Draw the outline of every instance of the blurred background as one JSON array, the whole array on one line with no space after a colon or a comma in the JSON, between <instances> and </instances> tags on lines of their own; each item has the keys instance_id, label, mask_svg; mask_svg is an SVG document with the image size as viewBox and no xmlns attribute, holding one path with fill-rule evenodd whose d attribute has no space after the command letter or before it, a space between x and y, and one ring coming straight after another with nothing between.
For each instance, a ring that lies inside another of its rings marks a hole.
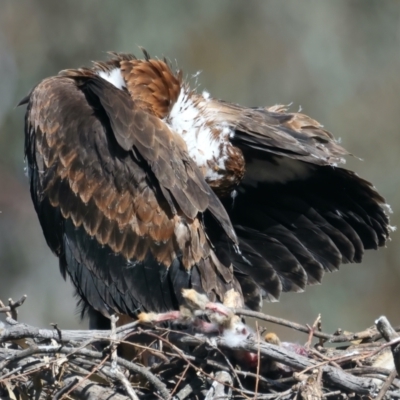
<instances>
[{"instance_id":1,"label":"blurred background","mask_svg":"<svg viewBox=\"0 0 400 400\"><path fill-rule=\"evenodd\" d=\"M138 46L143 46L154 56L166 56L181 67L188 77L200 71L200 88L209 90L212 96L251 106L293 103L293 111L301 106L303 111L319 121L338 138L347 149L363 160L349 159L347 165L374 184L393 207L392 225L400 225L400 47L400 1L363 0L322 2L318 0L259 1L255 0L183 0L155 1L125 0L102 2L91 0L2 0L0 19L0 297L3 301L11 297L16 299L26 292L29 298L20 311L20 320L44 327L55 321L61 329L85 326L76 313L71 283L63 281L59 273L57 260L48 249L31 203L27 178L24 171L23 129L24 109L14 106L40 80L63 69L89 65L91 60L105 59L108 50L139 53ZM318 313L322 313L323 329L331 332L339 328L356 331L366 328L381 314L386 314L394 325L400 324L400 236L395 232L387 249L367 253L362 265L343 265L339 273L326 275L322 286L311 287L303 294L284 294L279 303L265 304L265 312L311 325ZM285 339L306 340L305 336L286 330L278 330Z\"/></svg>"}]
</instances>

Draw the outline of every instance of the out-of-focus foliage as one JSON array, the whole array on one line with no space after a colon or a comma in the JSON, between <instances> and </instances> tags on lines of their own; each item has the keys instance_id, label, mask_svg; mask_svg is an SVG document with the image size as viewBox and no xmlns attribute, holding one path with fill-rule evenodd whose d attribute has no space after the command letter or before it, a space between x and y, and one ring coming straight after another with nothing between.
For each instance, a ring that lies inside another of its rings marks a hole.
<instances>
[{"instance_id":1,"label":"out-of-focus foliage","mask_svg":"<svg viewBox=\"0 0 400 400\"><path fill-rule=\"evenodd\" d=\"M24 173L23 150L23 109L14 109L17 102L40 80L65 68L88 65L90 60L104 59L108 50L140 53L137 46L143 46L154 56L167 56L183 70L188 78L200 70L200 88L206 88L213 96L248 105L267 105L292 103L296 111L299 106L342 140L343 145L363 160L348 159L348 166L373 182L393 207L392 223L399 226L400 204L399 182L400 145L400 3L395 1L364 0L323 2L316 0L257 1L253 0L179 0L161 1L120 0L116 1L72 0L2 0L0 16L0 245L0 298L17 297L27 292L29 299L20 312L26 322L42 325L57 321L62 328L72 328L78 324L71 284L63 282L58 272L57 261L46 246L29 195L28 181ZM265 305L266 312L304 322L311 322L320 311L323 315L324 330L333 330L340 326L355 330L371 323L379 314L386 314L394 324L400 323L398 304L400 289L400 264L399 236L395 233L387 249L368 253L362 265L342 267L342 272L326 276L322 286L308 288L307 293L283 295L281 303Z\"/></svg>"}]
</instances>

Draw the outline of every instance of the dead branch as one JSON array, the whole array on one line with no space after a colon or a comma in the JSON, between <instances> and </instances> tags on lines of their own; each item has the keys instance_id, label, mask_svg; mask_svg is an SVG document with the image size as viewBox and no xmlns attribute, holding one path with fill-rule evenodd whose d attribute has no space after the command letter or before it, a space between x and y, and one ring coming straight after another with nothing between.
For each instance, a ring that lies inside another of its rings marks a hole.
<instances>
[{"instance_id":1,"label":"dead branch","mask_svg":"<svg viewBox=\"0 0 400 400\"><path fill-rule=\"evenodd\" d=\"M16 320L18 315L17 308L21 306L25 301L27 297L27 295L23 295L17 302L15 302L10 298L8 301L8 306L4 306L4 304L0 299L0 313L6 313L8 317L10 317Z\"/></svg>"},{"instance_id":2,"label":"dead branch","mask_svg":"<svg viewBox=\"0 0 400 400\"><path fill-rule=\"evenodd\" d=\"M330 334L317 331L313 332L313 336L323 339L331 343L338 343L351 342L357 340L373 339L374 341L379 340L382 336L375 327L371 327L356 333L342 334L338 333ZM301 324L272 316L259 312L243 309L235 309L234 312L238 315L251 317L283 326L305 333L309 334L310 328L306 325ZM393 328L395 332L400 332L400 326Z\"/></svg>"}]
</instances>

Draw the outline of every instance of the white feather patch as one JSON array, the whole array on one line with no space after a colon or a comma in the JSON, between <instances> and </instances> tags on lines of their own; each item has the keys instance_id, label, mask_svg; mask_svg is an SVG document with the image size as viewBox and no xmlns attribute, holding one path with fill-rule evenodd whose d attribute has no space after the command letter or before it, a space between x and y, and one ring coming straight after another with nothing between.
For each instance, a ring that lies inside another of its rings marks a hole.
<instances>
[{"instance_id":1,"label":"white feather patch","mask_svg":"<svg viewBox=\"0 0 400 400\"><path fill-rule=\"evenodd\" d=\"M237 322L233 327L229 329L225 329L223 332L223 336L225 339L226 343L229 347L234 348L238 346L242 343L246 341L250 335L254 335L254 331L248 326L241 322Z\"/></svg>"},{"instance_id":2,"label":"white feather patch","mask_svg":"<svg viewBox=\"0 0 400 400\"><path fill-rule=\"evenodd\" d=\"M121 72L120 68L115 68L109 71L98 71L97 74L102 78L106 80L112 84L119 89L126 87L126 84L121 73Z\"/></svg>"},{"instance_id":3,"label":"white feather patch","mask_svg":"<svg viewBox=\"0 0 400 400\"><path fill-rule=\"evenodd\" d=\"M199 168L205 171L205 178L209 180L217 180L224 176L208 166L210 161L220 169L225 169L225 163L228 157L227 149L230 144L229 140L234 134L232 129L226 124L216 124L211 127L218 130L219 134L215 136L208 124L213 119L211 113L207 112L206 106L209 96L208 92L203 93L204 101L196 104L191 99L188 91L182 88L180 94L169 115L166 121L175 132L181 135L186 142L189 154L196 163Z\"/></svg>"}]
</instances>

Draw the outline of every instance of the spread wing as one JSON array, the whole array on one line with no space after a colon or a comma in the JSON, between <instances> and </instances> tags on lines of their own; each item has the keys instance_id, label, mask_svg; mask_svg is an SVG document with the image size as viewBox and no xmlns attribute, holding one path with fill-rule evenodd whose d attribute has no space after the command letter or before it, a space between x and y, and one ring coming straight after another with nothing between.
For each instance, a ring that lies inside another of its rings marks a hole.
<instances>
[{"instance_id":1,"label":"spread wing","mask_svg":"<svg viewBox=\"0 0 400 400\"><path fill-rule=\"evenodd\" d=\"M241 254L230 253L248 306L252 308L259 308L261 295L272 300L277 299L282 291L302 291L307 284L319 283L325 271L337 270L341 263L360 262L365 249L373 249L384 246L389 234L389 221L385 211L385 201L377 192L371 184L350 171L336 166L344 161L343 157L348 154L319 123L300 113L287 113L284 107L250 109L221 102L210 101L209 106L221 120L226 121L236 130L231 142L241 149L246 161L246 173L234 199L225 199L224 203L239 239ZM217 247L219 259L224 259L227 242L215 236L214 241L226 243Z\"/></svg>"},{"instance_id":2,"label":"spread wing","mask_svg":"<svg viewBox=\"0 0 400 400\"><path fill-rule=\"evenodd\" d=\"M62 75L47 79L38 85L26 100L28 107L26 117L26 149L31 185L31 194L48 244L60 259L60 267L63 274L70 276L83 303L106 315L115 312L134 316L138 310L166 310L177 308L180 302L182 288L191 287L221 297L230 288L240 289L229 265L222 265L217 259L205 231L202 215L208 215L218 223L221 234L234 244L236 237L224 207L205 182L200 172L187 153L185 143L160 120L138 109L126 91L120 90L87 70L66 72Z\"/></svg>"}]
</instances>

